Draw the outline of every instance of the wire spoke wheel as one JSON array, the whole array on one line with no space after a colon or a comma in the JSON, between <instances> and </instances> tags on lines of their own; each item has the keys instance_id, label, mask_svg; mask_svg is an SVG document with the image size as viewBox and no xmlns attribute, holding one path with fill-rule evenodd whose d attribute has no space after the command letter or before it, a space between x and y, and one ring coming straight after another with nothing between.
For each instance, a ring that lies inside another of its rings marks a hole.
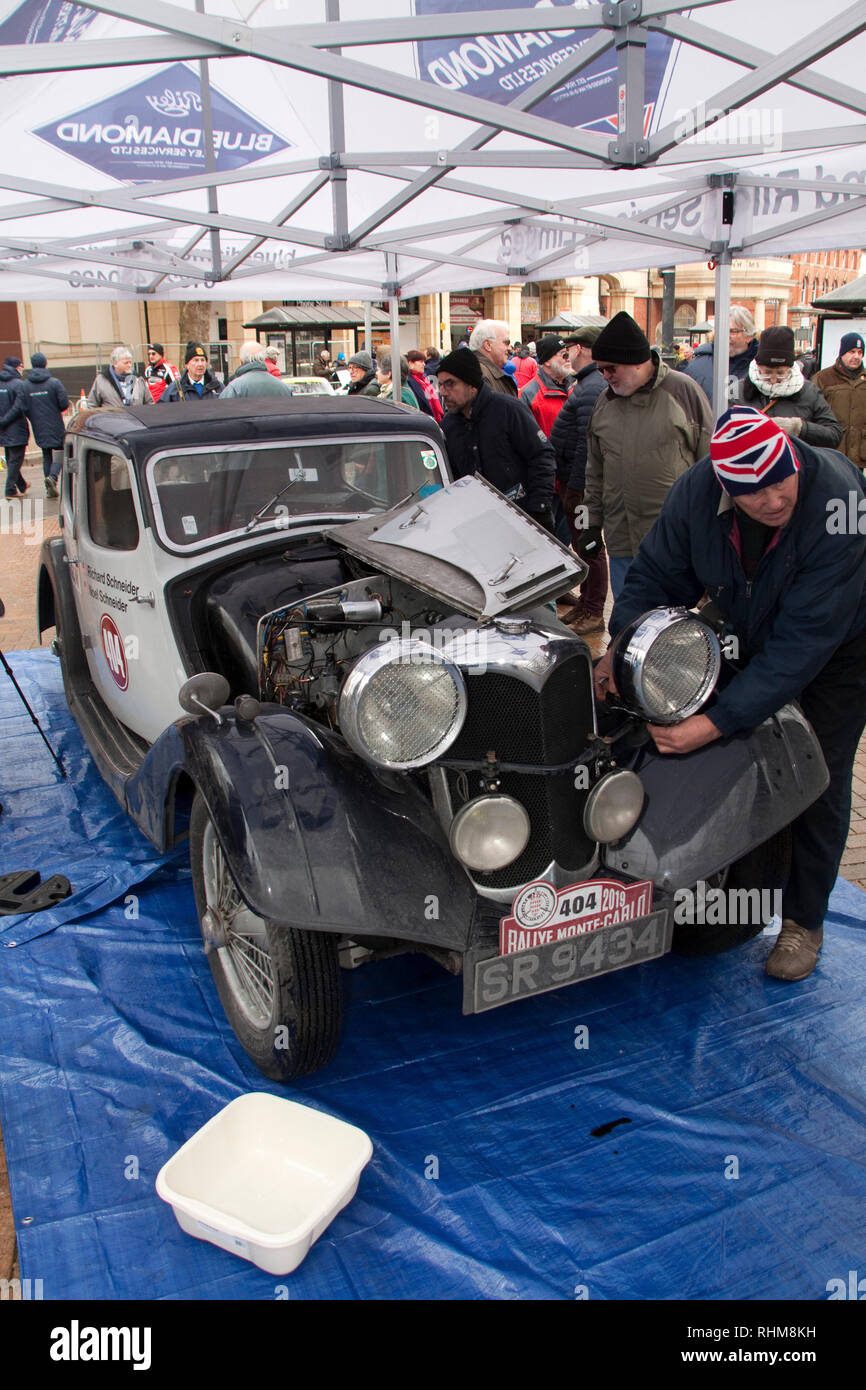
<instances>
[{"instance_id":1,"label":"wire spoke wheel","mask_svg":"<svg viewBox=\"0 0 866 1390\"><path fill-rule=\"evenodd\" d=\"M336 936L304 930L259 916L245 902L202 796L196 793L190 824L190 859L196 903L211 972L225 1013L240 1043L265 1076L284 1081L315 1071L332 1058L340 1038L342 995Z\"/></svg>"}]
</instances>

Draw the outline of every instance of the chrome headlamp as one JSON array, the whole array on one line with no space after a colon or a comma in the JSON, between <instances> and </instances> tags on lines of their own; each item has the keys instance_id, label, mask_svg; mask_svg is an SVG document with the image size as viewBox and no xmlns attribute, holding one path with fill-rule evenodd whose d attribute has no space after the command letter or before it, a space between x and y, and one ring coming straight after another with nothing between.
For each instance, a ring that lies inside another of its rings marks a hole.
<instances>
[{"instance_id":1,"label":"chrome headlamp","mask_svg":"<svg viewBox=\"0 0 866 1390\"><path fill-rule=\"evenodd\" d=\"M717 684L721 663L719 638L700 617L683 608L664 607L651 610L634 621L618 635L613 655L613 675L622 703L651 722L658 724L674 724L698 712Z\"/></svg>"},{"instance_id":2,"label":"chrome headlamp","mask_svg":"<svg viewBox=\"0 0 866 1390\"><path fill-rule=\"evenodd\" d=\"M460 669L428 643L417 639L389 641L364 653L355 664L341 691L337 715L342 733L357 754L379 766L401 770L423 766L443 754L459 735L466 715L467 697L464 679Z\"/></svg>"}]
</instances>

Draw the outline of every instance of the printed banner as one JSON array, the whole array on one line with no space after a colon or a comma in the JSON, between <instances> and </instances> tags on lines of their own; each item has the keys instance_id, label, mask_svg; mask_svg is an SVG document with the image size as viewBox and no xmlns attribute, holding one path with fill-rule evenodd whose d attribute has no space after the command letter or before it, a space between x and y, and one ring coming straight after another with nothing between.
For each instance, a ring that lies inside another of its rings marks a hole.
<instances>
[{"instance_id":1,"label":"printed banner","mask_svg":"<svg viewBox=\"0 0 866 1390\"><path fill-rule=\"evenodd\" d=\"M649 880L627 885L616 881L600 879L574 885L558 891L544 880L530 883L518 893L512 906L512 913L500 921L500 954L506 955L592 932L647 915L652 909L653 884Z\"/></svg>"},{"instance_id":2,"label":"printed banner","mask_svg":"<svg viewBox=\"0 0 866 1390\"><path fill-rule=\"evenodd\" d=\"M121 181L140 182L186 176L203 168L205 158L200 79L197 70L179 62L112 96L64 116L36 129L33 133L99 171ZM221 172L234 170L290 147L292 143L252 118L211 84L211 98L215 168Z\"/></svg>"},{"instance_id":3,"label":"printed banner","mask_svg":"<svg viewBox=\"0 0 866 1390\"><path fill-rule=\"evenodd\" d=\"M4 21L0 23L0 43L5 44L57 42L76 39L81 36L97 16L96 12L84 6L63 0L26 0Z\"/></svg>"},{"instance_id":4,"label":"printed banner","mask_svg":"<svg viewBox=\"0 0 866 1390\"><path fill-rule=\"evenodd\" d=\"M505 105L513 101L520 92L570 57L582 44L595 37L599 29L563 29L507 33L441 40L424 40L416 45L419 78L454 92L462 92ZM616 53L613 47L532 108L532 114L551 119L571 127L582 127L613 136L618 129L618 95ZM674 40L654 32L649 38L646 54L645 133L657 103ZM491 10L491 0L415 0L415 13L420 16ZM528 8L527 0L497 0L496 10ZM542 0L534 6L551 10L551 21L555 23L555 9L571 0Z\"/></svg>"}]
</instances>

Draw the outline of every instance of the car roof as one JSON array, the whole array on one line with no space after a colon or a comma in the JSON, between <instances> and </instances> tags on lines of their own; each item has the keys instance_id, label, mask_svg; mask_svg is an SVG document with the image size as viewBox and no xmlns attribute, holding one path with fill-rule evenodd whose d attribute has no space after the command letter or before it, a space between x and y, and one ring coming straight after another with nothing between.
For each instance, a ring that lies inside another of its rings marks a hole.
<instances>
[{"instance_id":1,"label":"car roof","mask_svg":"<svg viewBox=\"0 0 866 1390\"><path fill-rule=\"evenodd\" d=\"M423 434L442 446L444 437L438 425L425 413L373 397L313 394L291 398L253 397L205 401L192 405L182 402L149 407L135 406L102 409L89 413L78 434L110 446L122 446L139 464L156 452L168 448L179 450L209 445L216 447L231 443L359 434Z\"/></svg>"}]
</instances>

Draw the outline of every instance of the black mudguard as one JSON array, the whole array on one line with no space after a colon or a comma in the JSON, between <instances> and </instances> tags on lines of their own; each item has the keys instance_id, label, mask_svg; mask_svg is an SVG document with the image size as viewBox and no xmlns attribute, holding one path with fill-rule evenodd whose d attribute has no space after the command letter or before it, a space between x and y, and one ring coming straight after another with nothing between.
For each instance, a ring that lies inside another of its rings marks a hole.
<instances>
[{"instance_id":1,"label":"black mudguard","mask_svg":"<svg viewBox=\"0 0 866 1390\"><path fill-rule=\"evenodd\" d=\"M789 704L753 731L714 743L688 755L661 755L649 751L638 771L647 795L642 816L629 836L602 851L606 866L638 879L650 878L658 887L670 891L691 886L728 866L786 826L821 795L830 781L818 740L799 708Z\"/></svg>"},{"instance_id":2,"label":"black mudguard","mask_svg":"<svg viewBox=\"0 0 866 1390\"><path fill-rule=\"evenodd\" d=\"M391 936L463 950L467 944L477 895L453 857L429 801L408 774L376 774L354 755L337 736L276 705L266 705L253 722L238 721L231 706L222 711L223 725L206 716L178 721L157 740L126 789L128 810L156 844L165 839L164 815L174 781L182 771L189 775L204 799L243 898L254 912L275 922L300 928L339 932L353 937Z\"/></svg>"}]
</instances>

